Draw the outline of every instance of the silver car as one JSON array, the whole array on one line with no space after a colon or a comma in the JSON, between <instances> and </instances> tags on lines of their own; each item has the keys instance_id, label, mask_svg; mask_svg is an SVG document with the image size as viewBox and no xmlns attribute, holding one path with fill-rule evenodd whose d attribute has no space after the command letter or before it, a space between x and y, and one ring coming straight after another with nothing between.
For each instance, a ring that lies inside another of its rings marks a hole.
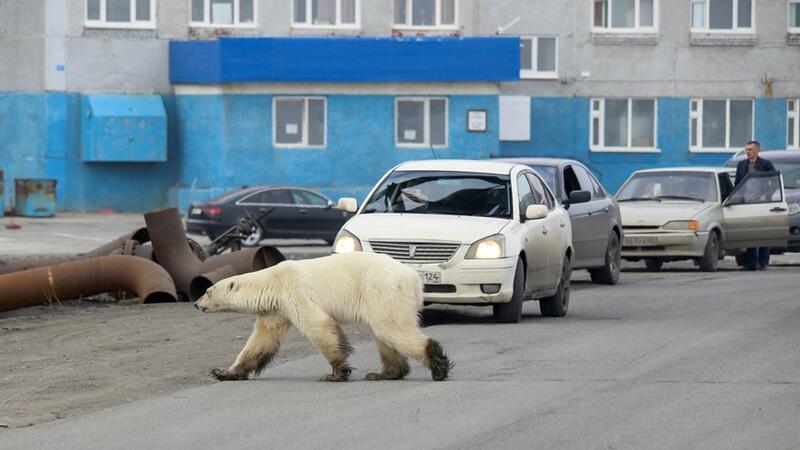
<instances>
[{"instance_id":1,"label":"silver car","mask_svg":"<svg viewBox=\"0 0 800 450\"><path fill-rule=\"evenodd\" d=\"M788 236L788 216L782 178L779 172L754 172L734 188L726 168L713 168L692 167L686 168L652 169L634 172L615 195L620 205L624 233L622 256L625 260L634 261L644 260L650 270L659 270L664 262L691 259L704 271L715 271L719 260L728 252L734 253L743 248L767 246L785 246Z\"/></svg>"}]
</instances>

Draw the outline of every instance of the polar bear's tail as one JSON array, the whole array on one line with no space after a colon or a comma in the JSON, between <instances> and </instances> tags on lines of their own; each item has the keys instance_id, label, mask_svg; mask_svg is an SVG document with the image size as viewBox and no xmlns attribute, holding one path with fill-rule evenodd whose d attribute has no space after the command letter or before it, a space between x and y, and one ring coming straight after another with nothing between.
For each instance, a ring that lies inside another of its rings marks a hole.
<instances>
[{"instance_id":1,"label":"polar bear's tail","mask_svg":"<svg viewBox=\"0 0 800 450\"><path fill-rule=\"evenodd\" d=\"M447 379L450 371L453 367L453 363L448 358L439 342L429 337L425 350L432 376L434 381L442 381Z\"/></svg>"}]
</instances>

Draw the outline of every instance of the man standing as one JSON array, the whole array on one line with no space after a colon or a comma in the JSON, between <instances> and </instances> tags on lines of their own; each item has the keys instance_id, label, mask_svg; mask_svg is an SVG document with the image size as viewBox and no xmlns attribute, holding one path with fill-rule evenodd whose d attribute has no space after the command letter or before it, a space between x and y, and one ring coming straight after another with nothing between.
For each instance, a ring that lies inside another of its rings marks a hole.
<instances>
[{"instance_id":1,"label":"man standing","mask_svg":"<svg viewBox=\"0 0 800 450\"><path fill-rule=\"evenodd\" d=\"M758 172L775 171L774 165L769 161L758 156L760 149L760 142L753 140L747 142L745 150L748 158L738 163L735 178L735 185L739 184L749 172ZM746 248L744 270L765 270L769 262L769 247Z\"/></svg>"}]
</instances>

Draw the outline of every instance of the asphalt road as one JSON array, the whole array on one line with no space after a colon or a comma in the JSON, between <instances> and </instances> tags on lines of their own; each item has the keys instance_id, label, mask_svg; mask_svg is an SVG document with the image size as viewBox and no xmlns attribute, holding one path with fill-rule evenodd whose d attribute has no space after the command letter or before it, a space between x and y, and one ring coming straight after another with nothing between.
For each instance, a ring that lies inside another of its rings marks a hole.
<instances>
[{"instance_id":1,"label":"asphalt road","mask_svg":"<svg viewBox=\"0 0 800 450\"><path fill-rule=\"evenodd\" d=\"M266 370L257 380L214 384L116 407L102 412L4 432L0 441L0 449L234 448L238 449L263 448L569 448L800 449L800 284L796 267L775 268L766 272L723 271L712 274L698 273L687 265L654 274L626 271L620 286L600 287L579 281L574 284L571 311L565 319L542 319L536 303L526 304L522 323L511 325L493 324L489 309L430 307L424 313L425 333L440 340L457 365L450 381L435 383L418 363L406 381L322 383L315 380L329 369L321 355L302 356ZM356 380L379 367L377 352L372 344L361 344L352 358Z\"/></svg>"}]
</instances>

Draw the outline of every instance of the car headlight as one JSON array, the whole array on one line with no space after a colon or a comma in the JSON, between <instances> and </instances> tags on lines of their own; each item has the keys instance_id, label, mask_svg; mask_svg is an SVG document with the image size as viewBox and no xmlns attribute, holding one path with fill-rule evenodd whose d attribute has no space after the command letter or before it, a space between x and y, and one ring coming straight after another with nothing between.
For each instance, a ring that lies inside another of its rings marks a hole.
<instances>
[{"instance_id":1,"label":"car headlight","mask_svg":"<svg viewBox=\"0 0 800 450\"><path fill-rule=\"evenodd\" d=\"M669 230L682 230L695 231L700 228L700 222L697 220L681 220L677 221L671 221L664 224L662 228Z\"/></svg>"},{"instance_id":2,"label":"car headlight","mask_svg":"<svg viewBox=\"0 0 800 450\"><path fill-rule=\"evenodd\" d=\"M360 240L354 235L346 230L341 230L334 243L333 248L333 253L350 253L360 251L362 251L362 246Z\"/></svg>"},{"instance_id":3,"label":"car headlight","mask_svg":"<svg viewBox=\"0 0 800 450\"><path fill-rule=\"evenodd\" d=\"M793 215L800 214L800 203L793 203L788 205L788 215Z\"/></svg>"},{"instance_id":4,"label":"car headlight","mask_svg":"<svg viewBox=\"0 0 800 450\"><path fill-rule=\"evenodd\" d=\"M499 234L484 238L472 244L466 254L465 259L497 259L505 256L505 240L504 236Z\"/></svg>"}]
</instances>

